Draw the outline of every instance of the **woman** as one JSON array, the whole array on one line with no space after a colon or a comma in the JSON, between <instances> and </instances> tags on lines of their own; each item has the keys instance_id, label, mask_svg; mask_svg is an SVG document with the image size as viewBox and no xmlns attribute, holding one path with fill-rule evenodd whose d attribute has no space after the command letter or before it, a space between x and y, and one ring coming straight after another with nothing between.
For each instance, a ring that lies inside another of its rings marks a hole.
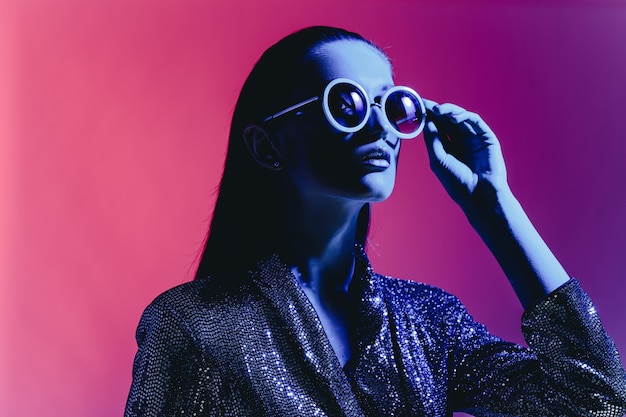
<instances>
[{"instance_id":1,"label":"woman","mask_svg":"<svg viewBox=\"0 0 626 417\"><path fill-rule=\"evenodd\" d=\"M459 409L476 415L571 416L621 416L626 409L626 382L615 346L604 331L590 301L575 280L569 277L538 235L507 186L505 168L497 138L479 116L454 105L422 101L412 89L394 86L390 62L383 52L357 34L329 27L312 27L290 35L267 50L251 72L241 92L233 118L225 168L207 242L195 280L163 293L145 310L137 332L139 347L125 416L223 415L328 416L449 416ZM371 203L385 200L393 190L401 139L416 137L422 129L433 171L494 254L526 309L522 324L529 349L499 340L475 322L456 298L429 285L380 276L371 269L364 251Z\"/></svg>"}]
</instances>

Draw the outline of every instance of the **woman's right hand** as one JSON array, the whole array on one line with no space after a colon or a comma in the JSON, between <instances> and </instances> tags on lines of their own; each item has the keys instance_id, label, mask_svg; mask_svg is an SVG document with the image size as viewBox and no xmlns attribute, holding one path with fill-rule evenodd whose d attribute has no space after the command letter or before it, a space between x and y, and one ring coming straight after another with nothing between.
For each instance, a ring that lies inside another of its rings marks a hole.
<instances>
[{"instance_id":1,"label":"woman's right hand","mask_svg":"<svg viewBox=\"0 0 626 417\"><path fill-rule=\"evenodd\" d=\"M459 204L466 214L479 212L483 209L491 209L496 202L500 192L510 192L506 178L506 169L499 142L495 134L477 113L470 112L459 106L451 103L439 104L430 100L425 100L427 112L427 121L424 132L424 137L430 161L431 168L453 200Z\"/></svg>"}]
</instances>

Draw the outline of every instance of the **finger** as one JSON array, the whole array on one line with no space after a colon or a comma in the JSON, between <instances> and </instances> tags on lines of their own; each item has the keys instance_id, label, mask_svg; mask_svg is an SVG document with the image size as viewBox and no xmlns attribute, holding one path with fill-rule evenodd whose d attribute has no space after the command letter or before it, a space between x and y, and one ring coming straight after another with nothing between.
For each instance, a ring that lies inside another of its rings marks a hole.
<instances>
[{"instance_id":1,"label":"finger","mask_svg":"<svg viewBox=\"0 0 626 417\"><path fill-rule=\"evenodd\" d=\"M447 154L442 143L440 139L438 130L436 126L432 121L428 121L424 129L424 138L427 150L428 155L431 163L431 168L434 164L438 164L445 159Z\"/></svg>"},{"instance_id":2,"label":"finger","mask_svg":"<svg viewBox=\"0 0 626 417\"><path fill-rule=\"evenodd\" d=\"M422 98L427 111L429 112L433 112L434 107L439 105L438 103L432 100Z\"/></svg>"},{"instance_id":3,"label":"finger","mask_svg":"<svg viewBox=\"0 0 626 417\"><path fill-rule=\"evenodd\" d=\"M443 103L445 104L440 104L434 107L433 111L436 115L441 116L452 116L460 113L467 112L464 108L455 104L449 103Z\"/></svg>"},{"instance_id":4,"label":"finger","mask_svg":"<svg viewBox=\"0 0 626 417\"><path fill-rule=\"evenodd\" d=\"M491 129L482 119L477 113L466 111L451 116L450 120L454 123L458 125L465 125L478 135L493 134L493 132Z\"/></svg>"},{"instance_id":5,"label":"finger","mask_svg":"<svg viewBox=\"0 0 626 417\"><path fill-rule=\"evenodd\" d=\"M430 168L448 191L451 192L452 188L450 188L452 184L461 182L467 184L475 182L474 175L470 168L453 155L447 152L439 137L439 133L434 122L430 121L426 124L424 131L424 136L430 163Z\"/></svg>"},{"instance_id":6,"label":"finger","mask_svg":"<svg viewBox=\"0 0 626 417\"><path fill-rule=\"evenodd\" d=\"M470 113L462 107L451 103L444 103L433 107L432 113L434 117L434 122L440 122L449 123L456 126L455 130L459 133L468 134L475 136L479 134L470 123L466 125L462 122L472 117ZM446 133L452 133L451 131ZM446 134L442 135L446 137ZM452 136L456 136L453 133Z\"/></svg>"}]
</instances>

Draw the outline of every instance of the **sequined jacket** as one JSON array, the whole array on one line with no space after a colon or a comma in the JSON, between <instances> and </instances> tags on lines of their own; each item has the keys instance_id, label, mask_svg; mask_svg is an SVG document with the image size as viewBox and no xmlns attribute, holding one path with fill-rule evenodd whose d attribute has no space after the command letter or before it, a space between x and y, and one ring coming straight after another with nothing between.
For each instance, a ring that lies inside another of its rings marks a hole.
<instances>
[{"instance_id":1,"label":"sequined jacket","mask_svg":"<svg viewBox=\"0 0 626 417\"><path fill-rule=\"evenodd\" d=\"M244 276L201 279L175 287L156 298L144 312L137 331L138 350L133 367L133 380L124 416L451 416L454 411L463 411L478 416L622 416L626 409L626 379L614 344L605 333L591 301L574 278L523 314L522 331L530 349L504 341L490 334L483 325L476 323L456 297L430 285L384 277L373 272L365 255L361 254L349 292L358 300L359 318L351 362L342 368L311 304L286 265L275 256L259 264L259 268Z\"/></svg>"}]
</instances>

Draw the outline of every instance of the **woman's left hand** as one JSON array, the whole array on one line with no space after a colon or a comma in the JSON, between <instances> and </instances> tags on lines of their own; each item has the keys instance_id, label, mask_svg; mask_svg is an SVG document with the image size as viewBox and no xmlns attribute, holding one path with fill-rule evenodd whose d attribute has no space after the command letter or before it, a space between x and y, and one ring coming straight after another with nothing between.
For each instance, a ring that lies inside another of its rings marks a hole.
<instances>
[{"instance_id":1,"label":"woman's left hand","mask_svg":"<svg viewBox=\"0 0 626 417\"><path fill-rule=\"evenodd\" d=\"M426 100L427 122L424 132L424 136L430 160L431 168L452 198L460 205L471 223L501 265L524 307L533 305L570 278L542 239L509 189L506 178L506 171L500 145L494 133L478 115L453 104L439 104Z\"/></svg>"},{"instance_id":2,"label":"woman's left hand","mask_svg":"<svg viewBox=\"0 0 626 417\"><path fill-rule=\"evenodd\" d=\"M506 178L506 170L499 142L493 132L478 114L470 112L459 106L450 103L440 104L426 99L427 121L424 132L431 168L453 200L468 214L497 202L493 200L502 191L509 191Z\"/></svg>"}]
</instances>

